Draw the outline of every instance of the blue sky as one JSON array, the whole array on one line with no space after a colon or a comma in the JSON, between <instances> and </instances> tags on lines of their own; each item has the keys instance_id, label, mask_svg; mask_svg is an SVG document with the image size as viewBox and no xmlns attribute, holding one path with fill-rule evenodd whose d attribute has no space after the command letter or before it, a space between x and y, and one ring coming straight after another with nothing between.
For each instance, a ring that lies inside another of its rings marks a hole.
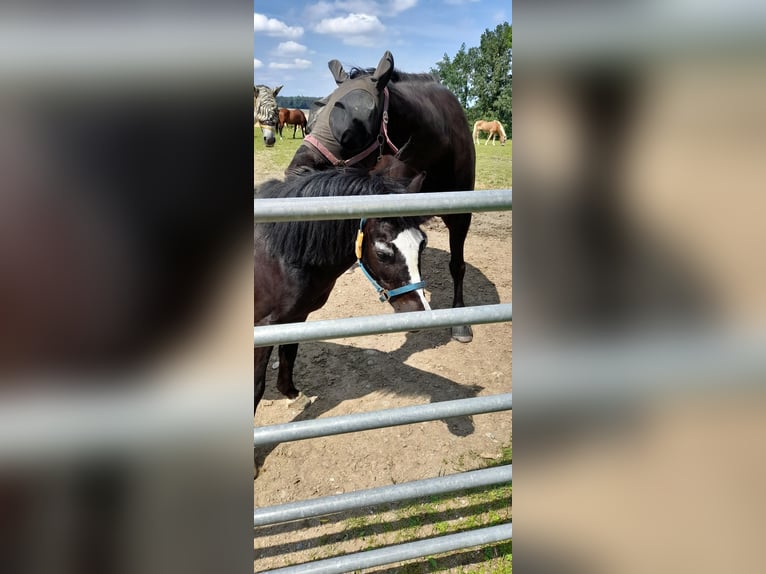
<instances>
[{"instance_id":1,"label":"blue sky","mask_svg":"<svg viewBox=\"0 0 766 574\"><path fill-rule=\"evenodd\" d=\"M375 67L386 49L391 50L397 68L409 72L426 72L447 54L452 58L463 42L469 47L478 46L481 34L503 22L512 23L512 0L315 0L309 1L259 0L254 2L254 82L272 87L283 84L282 95L325 96L336 87L326 64L330 59L339 59L347 69L352 66Z\"/></svg>"}]
</instances>

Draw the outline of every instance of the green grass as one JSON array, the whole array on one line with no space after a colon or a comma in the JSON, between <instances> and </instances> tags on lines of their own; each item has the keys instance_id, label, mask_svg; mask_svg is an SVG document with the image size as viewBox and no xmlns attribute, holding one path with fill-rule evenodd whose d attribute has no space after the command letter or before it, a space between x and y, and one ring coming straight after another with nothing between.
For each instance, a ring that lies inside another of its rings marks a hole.
<instances>
[{"instance_id":1,"label":"green grass","mask_svg":"<svg viewBox=\"0 0 766 574\"><path fill-rule=\"evenodd\" d=\"M281 172L286 168L298 148L303 141L300 135L300 130L296 135L296 139L292 139L292 128L287 128L283 131L284 139L280 140L278 136L275 144L272 148L267 148L264 143L260 128L254 128L254 156L256 170L261 166L272 166Z\"/></svg>"},{"instance_id":2,"label":"green grass","mask_svg":"<svg viewBox=\"0 0 766 574\"><path fill-rule=\"evenodd\" d=\"M372 512L351 516L341 520L342 527L338 533L322 537L322 543L327 545L318 549L312 559L326 558L343 552L341 545L351 540L361 541L360 550L367 550L405 542L507 523L512 520L512 484L501 485L427 497L422 499L377 508ZM477 548L426 557L384 569L385 572L416 574L439 572L474 574L512 574L512 541ZM478 468L485 465L477 454L468 454L460 456L461 464L468 468ZM512 463L512 447L509 443L500 447L500 458L489 466ZM453 469L458 470L458 457L449 462Z\"/></svg>"},{"instance_id":3,"label":"green grass","mask_svg":"<svg viewBox=\"0 0 766 574\"><path fill-rule=\"evenodd\" d=\"M476 148L476 189L504 189L512 187L512 140L508 140L505 146L480 143Z\"/></svg>"},{"instance_id":4,"label":"green grass","mask_svg":"<svg viewBox=\"0 0 766 574\"><path fill-rule=\"evenodd\" d=\"M503 189L512 187L512 140L508 140L505 146L480 143L476 148L476 189ZM292 139L292 129L286 128L284 132L284 140L277 139L276 144L271 148L266 148L259 128L254 129L254 161L256 173L270 177L282 177L284 170L290 162L296 151L303 141L298 132L296 139Z\"/></svg>"}]
</instances>

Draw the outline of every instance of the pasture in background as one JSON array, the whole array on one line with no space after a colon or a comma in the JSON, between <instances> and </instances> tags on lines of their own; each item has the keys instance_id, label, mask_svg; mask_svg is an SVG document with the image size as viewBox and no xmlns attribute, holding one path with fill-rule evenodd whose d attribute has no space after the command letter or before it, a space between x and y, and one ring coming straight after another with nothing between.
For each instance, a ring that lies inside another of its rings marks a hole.
<instances>
[{"instance_id":1,"label":"pasture in background","mask_svg":"<svg viewBox=\"0 0 766 574\"><path fill-rule=\"evenodd\" d=\"M513 142L509 139L505 146L484 145L483 141L476 148L476 172L475 189L503 189L512 187L512 154ZM254 132L254 186L270 178L283 178L285 169L303 140L299 136L293 140L291 135L282 140L278 139L274 147L268 149L264 146L260 128L255 127Z\"/></svg>"}]
</instances>

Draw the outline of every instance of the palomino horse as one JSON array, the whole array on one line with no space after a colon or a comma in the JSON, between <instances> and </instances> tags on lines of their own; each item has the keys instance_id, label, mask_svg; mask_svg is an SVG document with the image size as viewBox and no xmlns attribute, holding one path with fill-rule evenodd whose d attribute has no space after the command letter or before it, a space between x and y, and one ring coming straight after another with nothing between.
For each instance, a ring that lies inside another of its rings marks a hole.
<instances>
[{"instance_id":1,"label":"palomino horse","mask_svg":"<svg viewBox=\"0 0 766 574\"><path fill-rule=\"evenodd\" d=\"M371 167L379 156L397 154L399 149L407 144L407 158L403 160L418 173L427 173L422 188L422 192L473 190L475 174L475 150L468 131L463 128L466 123L464 112L454 95L430 74L405 74L394 69L393 56L387 50L376 69L352 69L349 75L336 59L328 63L338 87L331 95L313 105L308 133L285 172L288 178L303 166L327 169L337 166L359 165ZM450 270L454 285L453 307L463 307L463 280L465 272L464 244L471 220L471 213L441 216L450 231ZM466 343L472 339L471 327L466 325L452 328L452 337Z\"/></svg>"},{"instance_id":2,"label":"palomino horse","mask_svg":"<svg viewBox=\"0 0 766 574\"><path fill-rule=\"evenodd\" d=\"M301 109L292 109L280 108L279 111L278 132L281 140L282 138L283 127L286 125L292 125L294 128L293 139L295 139L297 128L300 127L302 132L302 137L305 138L307 122L306 116Z\"/></svg>"},{"instance_id":3,"label":"palomino horse","mask_svg":"<svg viewBox=\"0 0 766 574\"><path fill-rule=\"evenodd\" d=\"M488 133L488 136L485 145L491 140L495 146L495 138L499 136L501 145L505 145L507 140L505 131L501 123L497 120L491 121L479 120L475 122L473 130L473 139L478 146L479 140L479 133L484 132Z\"/></svg>"},{"instance_id":4,"label":"palomino horse","mask_svg":"<svg viewBox=\"0 0 766 574\"><path fill-rule=\"evenodd\" d=\"M282 85L272 89L264 85L256 85L254 88L254 123L260 126L263 134L263 138L266 146L271 147L276 143L275 133L279 119L278 114L278 108L276 100L276 96L282 88Z\"/></svg>"},{"instance_id":5,"label":"palomino horse","mask_svg":"<svg viewBox=\"0 0 766 574\"><path fill-rule=\"evenodd\" d=\"M356 260L377 290L382 301L388 301L396 312L430 310L424 295L420 274L419 258L427 239L419 227L426 217L322 221L301 221L278 223L256 223L254 231L254 326L305 321L308 315L325 304L338 277ZM399 181L357 169L318 171L303 167L297 174L284 181L272 180L263 184L256 192L256 198L277 198L364 195L418 192L425 176L417 175L406 188ZM288 344L279 346L278 390L289 399L305 399L293 385L293 368L299 344ZM256 347L254 353L255 380L254 403L255 409L264 394L267 365L273 347Z\"/></svg>"}]
</instances>

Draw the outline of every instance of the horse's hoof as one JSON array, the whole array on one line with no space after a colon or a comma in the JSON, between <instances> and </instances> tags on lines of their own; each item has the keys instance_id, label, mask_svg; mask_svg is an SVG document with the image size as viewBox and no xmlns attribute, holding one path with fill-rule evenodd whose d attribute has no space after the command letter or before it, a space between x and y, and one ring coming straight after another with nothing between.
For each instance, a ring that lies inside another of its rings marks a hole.
<instances>
[{"instance_id":1,"label":"horse's hoof","mask_svg":"<svg viewBox=\"0 0 766 574\"><path fill-rule=\"evenodd\" d=\"M462 326L453 326L451 332L452 338L462 343L468 343L472 341L473 337L473 333L471 327L468 325L464 325Z\"/></svg>"},{"instance_id":2,"label":"horse's hoof","mask_svg":"<svg viewBox=\"0 0 766 574\"><path fill-rule=\"evenodd\" d=\"M317 400L317 396L309 397L304 394L301 391L298 396L294 399L288 400L287 404L288 408L296 410L303 410L312 404Z\"/></svg>"}]
</instances>

